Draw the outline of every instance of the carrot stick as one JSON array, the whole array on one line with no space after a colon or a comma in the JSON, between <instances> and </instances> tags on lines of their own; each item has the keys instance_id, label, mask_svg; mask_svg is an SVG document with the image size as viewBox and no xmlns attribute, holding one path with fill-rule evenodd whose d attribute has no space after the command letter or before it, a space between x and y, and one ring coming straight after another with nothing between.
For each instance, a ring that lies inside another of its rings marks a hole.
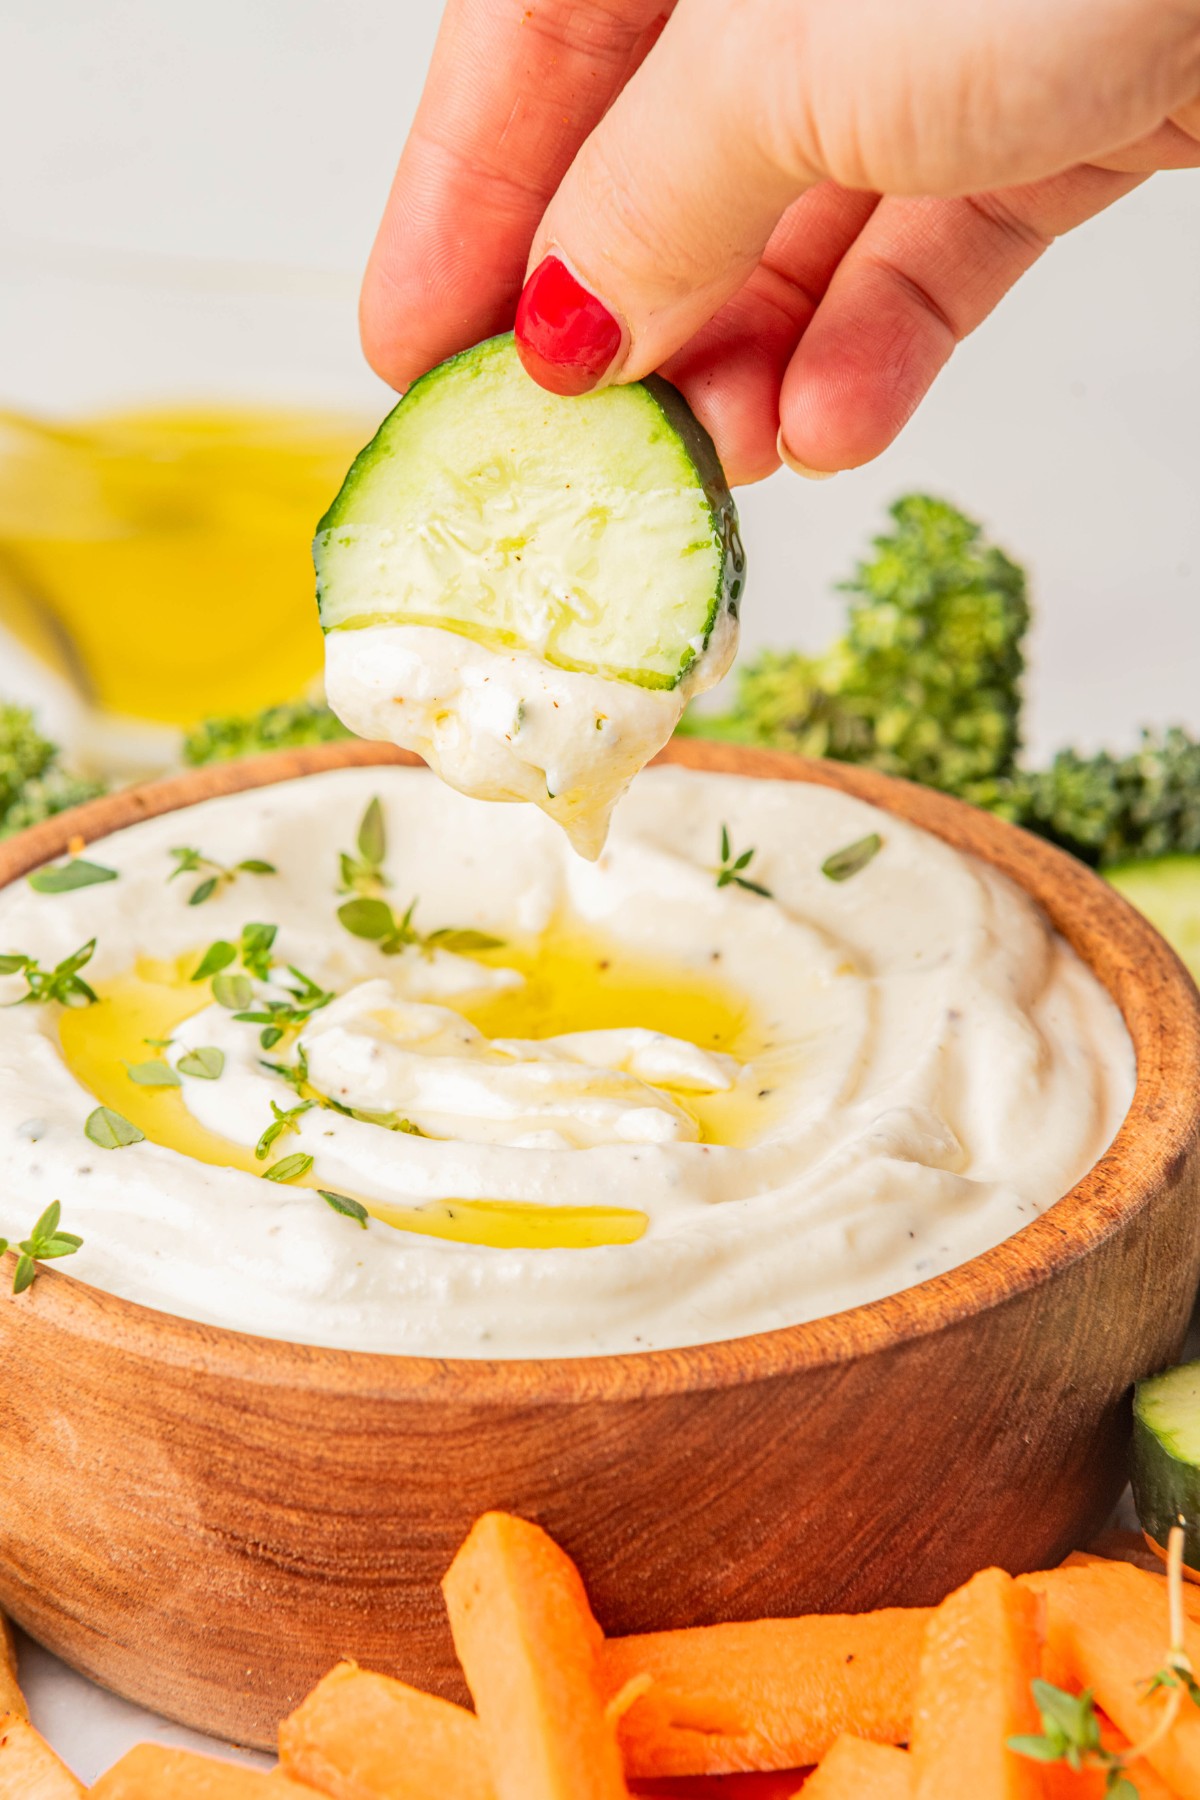
<instances>
[{"instance_id":1,"label":"carrot stick","mask_svg":"<svg viewBox=\"0 0 1200 1800\"><path fill-rule=\"evenodd\" d=\"M442 1582L454 1640L484 1734L497 1800L628 1800L614 1724L606 1714L597 1658L603 1639L575 1565L538 1526L504 1513L486 1513L477 1521Z\"/></svg>"},{"instance_id":2,"label":"carrot stick","mask_svg":"<svg viewBox=\"0 0 1200 1800\"><path fill-rule=\"evenodd\" d=\"M633 1778L801 1768L820 1761L843 1732L891 1745L908 1740L919 1664L929 1610L891 1609L873 1613L734 1623L606 1640L600 1655L604 1684L610 1696L647 1673L653 1684L628 1707L617 1728L627 1772Z\"/></svg>"},{"instance_id":3,"label":"carrot stick","mask_svg":"<svg viewBox=\"0 0 1200 1800\"><path fill-rule=\"evenodd\" d=\"M1034 1800L1043 1793L1040 1765L1007 1749L1007 1739L1014 1734L1039 1735L1041 1727L1030 1684L1040 1671L1039 1609L1035 1596L998 1569L982 1571L943 1602L930 1620L919 1676L911 1746L914 1800Z\"/></svg>"},{"instance_id":4,"label":"carrot stick","mask_svg":"<svg viewBox=\"0 0 1200 1800\"><path fill-rule=\"evenodd\" d=\"M803 1771L736 1773L724 1776L668 1778L630 1784L630 1794L649 1800L795 1800L804 1779Z\"/></svg>"},{"instance_id":5,"label":"carrot stick","mask_svg":"<svg viewBox=\"0 0 1200 1800\"><path fill-rule=\"evenodd\" d=\"M334 1668L279 1728L281 1766L286 1774L338 1800L494 1800L485 1747L478 1720L468 1710L347 1662Z\"/></svg>"},{"instance_id":6,"label":"carrot stick","mask_svg":"<svg viewBox=\"0 0 1200 1800\"><path fill-rule=\"evenodd\" d=\"M70 1772L26 1719L9 1715L0 1719L0 1800L78 1800L84 1793L83 1786Z\"/></svg>"},{"instance_id":7,"label":"carrot stick","mask_svg":"<svg viewBox=\"0 0 1200 1800\"><path fill-rule=\"evenodd\" d=\"M1166 1582L1162 1578L1116 1561L1022 1576L1020 1584L1045 1596L1047 1603L1047 1646L1056 1667L1067 1670L1078 1687L1092 1690L1097 1703L1126 1737L1136 1744L1148 1738L1169 1698L1166 1692L1147 1693L1148 1681L1164 1664L1170 1639ZM1200 1800L1200 1711L1185 1694L1177 1720L1168 1734L1147 1752L1146 1760L1180 1800ZM1200 1668L1200 1626L1189 1620L1184 1635L1186 1649L1194 1664Z\"/></svg>"},{"instance_id":8,"label":"carrot stick","mask_svg":"<svg viewBox=\"0 0 1200 1800\"><path fill-rule=\"evenodd\" d=\"M88 1800L313 1800L314 1790L287 1779L195 1753L143 1743L131 1750L87 1791Z\"/></svg>"},{"instance_id":9,"label":"carrot stick","mask_svg":"<svg viewBox=\"0 0 1200 1800\"><path fill-rule=\"evenodd\" d=\"M1165 1609L1167 1605L1167 1585L1165 1565L1146 1548L1144 1557L1136 1558L1132 1555L1118 1557L1101 1555L1091 1551L1071 1553L1059 1566L1064 1569L1095 1568L1105 1569L1116 1563L1132 1566L1160 1581L1163 1597L1160 1605ZM1190 1577L1182 1586L1182 1602L1186 1616L1194 1622L1200 1623L1200 1586Z\"/></svg>"},{"instance_id":10,"label":"carrot stick","mask_svg":"<svg viewBox=\"0 0 1200 1800\"><path fill-rule=\"evenodd\" d=\"M847 1736L840 1737L803 1789L805 1800L909 1800L912 1790L911 1759L907 1751Z\"/></svg>"},{"instance_id":11,"label":"carrot stick","mask_svg":"<svg viewBox=\"0 0 1200 1800\"><path fill-rule=\"evenodd\" d=\"M28 1709L18 1681L16 1650L12 1632L7 1619L0 1613L0 1715L28 1720Z\"/></svg>"}]
</instances>

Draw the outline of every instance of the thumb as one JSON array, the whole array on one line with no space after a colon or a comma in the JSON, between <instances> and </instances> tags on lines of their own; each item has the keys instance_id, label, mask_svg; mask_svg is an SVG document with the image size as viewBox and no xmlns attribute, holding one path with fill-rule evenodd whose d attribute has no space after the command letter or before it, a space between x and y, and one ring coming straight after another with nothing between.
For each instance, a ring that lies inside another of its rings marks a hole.
<instances>
[{"instance_id":1,"label":"thumb","mask_svg":"<svg viewBox=\"0 0 1200 1800\"><path fill-rule=\"evenodd\" d=\"M516 344L528 373L554 393L581 394L607 381L640 379L686 343L748 279L781 216L800 193L820 179L818 171L778 166L757 126L754 84L730 67L728 0L683 0L651 53L577 153L535 236L516 320Z\"/></svg>"}]
</instances>

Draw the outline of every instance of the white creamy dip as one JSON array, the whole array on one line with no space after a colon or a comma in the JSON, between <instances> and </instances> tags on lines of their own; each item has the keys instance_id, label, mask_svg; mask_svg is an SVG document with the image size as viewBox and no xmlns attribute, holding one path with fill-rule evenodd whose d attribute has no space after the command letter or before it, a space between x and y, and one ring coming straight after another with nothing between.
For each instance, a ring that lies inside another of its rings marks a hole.
<instances>
[{"instance_id":1,"label":"white creamy dip","mask_svg":"<svg viewBox=\"0 0 1200 1800\"><path fill-rule=\"evenodd\" d=\"M477 799L532 802L562 826L576 852L593 861L603 848L613 809L634 777L669 740L690 700L722 680L736 654L737 624L733 613L723 610L709 639L675 689L656 689L554 666L532 650L497 650L442 627L385 624L330 632L326 638L326 691L329 704L350 729L369 740L390 742L417 753L451 786Z\"/></svg>"},{"instance_id":2,"label":"white creamy dip","mask_svg":"<svg viewBox=\"0 0 1200 1800\"><path fill-rule=\"evenodd\" d=\"M383 767L335 772L216 800L120 832L88 848L119 880L52 896L19 883L0 893L0 952L27 952L48 967L96 936L86 975L103 997L80 1011L29 1003L0 1012L0 1232L17 1240L52 1199L84 1243L68 1270L93 1285L174 1313L269 1336L368 1350L466 1356L578 1355L695 1344L810 1319L906 1288L1007 1238L1067 1191L1109 1145L1134 1091L1133 1049L1113 1001L1028 899L1007 880L935 839L830 789L653 768L622 803L600 861L582 863L541 813L469 801L422 772ZM338 860L376 794L387 822L387 902L425 934L447 926L504 940L472 954L412 943L391 955L339 924ZM256 920L278 926L268 980L252 982L256 1011L297 985L288 963L334 996L272 1047L190 976L205 948ZM241 873L200 906L187 904L192 880L165 881L183 844L228 867L250 857L276 864L276 875ZM224 1052L222 1073L162 1091L137 1085L122 1065L159 1058L172 1066L198 1049ZM144 1127L147 1140L109 1151L84 1135L97 1096ZM830 854L874 831L884 843L863 869L840 883L821 873ZM770 899L715 879L723 822L748 874L771 890ZM253 1156L261 1132L306 1095L318 1097L283 1125L262 1161ZM297 1182L262 1179L285 1155L314 1159ZM323 1201L321 1188L374 1211L367 1228ZM296 1070L303 1054L309 1086L298 1090L264 1062ZM0 978L0 1000L19 999L25 978Z\"/></svg>"}]
</instances>

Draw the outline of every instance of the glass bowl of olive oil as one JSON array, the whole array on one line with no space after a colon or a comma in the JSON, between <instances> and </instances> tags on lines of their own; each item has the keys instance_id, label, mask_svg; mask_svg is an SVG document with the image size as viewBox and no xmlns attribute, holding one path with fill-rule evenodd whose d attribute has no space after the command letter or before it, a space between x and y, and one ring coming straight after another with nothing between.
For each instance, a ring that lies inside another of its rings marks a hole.
<instances>
[{"instance_id":1,"label":"glass bowl of olive oil","mask_svg":"<svg viewBox=\"0 0 1200 1800\"><path fill-rule=\"evenodd\" d=\"M250 710L295 696L318 676L322 659L309 550L314 527L364 437L362 419L324 411L225 404L148 406L59 421L0 410L0 627L34 654L64 667L85 701L103 713L161 724L186 725L207 714Z\"/></svg>"}]
</instances>

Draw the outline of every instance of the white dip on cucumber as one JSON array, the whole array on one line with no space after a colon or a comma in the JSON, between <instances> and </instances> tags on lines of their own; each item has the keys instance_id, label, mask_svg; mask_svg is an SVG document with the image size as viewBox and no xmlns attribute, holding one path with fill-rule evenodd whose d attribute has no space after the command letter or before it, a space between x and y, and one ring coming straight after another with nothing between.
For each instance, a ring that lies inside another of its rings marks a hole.
<instances>
[{"instance_id":1,"label":"white dip on cucumber","mask_svg":"<svg viewBox=\"0 0 1200 1800\"><path fill-rule=\"evenodd\" d=\"M446 791L426 772L382 767L335 772L206 802L92 843L87 862L116 876L73 888L83 869L0 892L0 1000L0 1037L0 1234L19 1241L53 1200L82 1246L64 1267L87 1282L164 1310L264 1335L361 1349L469 1356L579 1355L698 1343L801 1321L900 1290L1004 1240L1065 1193L1109 1144L1133 1094L1133 1052L1115 1005L1030 901L1002 877L925 834L829 789L653 768L620 805L604 855L586 864L535 809L488 806Z\"/></svg>"},{"instance_id":2,"label":"white dip on cucumber","mask_svg":"<svg viewBox=\"0 0 1200 1800\"><path fill-rule=\"evenodd\" d=\"M744 565L734 505L710 439L674 388L657 378L570 400L547 394L525 375L509 336L489 340L435 368L411 388L357 459L318 530L315 550L329 702L353 731L417 751L449 784L477 798L534 802L562 825L576 850L593 860L602 849L612 809L632 778L670 737L689 699L720 681L734 658Z\"/></svg>"}]
</instances>

